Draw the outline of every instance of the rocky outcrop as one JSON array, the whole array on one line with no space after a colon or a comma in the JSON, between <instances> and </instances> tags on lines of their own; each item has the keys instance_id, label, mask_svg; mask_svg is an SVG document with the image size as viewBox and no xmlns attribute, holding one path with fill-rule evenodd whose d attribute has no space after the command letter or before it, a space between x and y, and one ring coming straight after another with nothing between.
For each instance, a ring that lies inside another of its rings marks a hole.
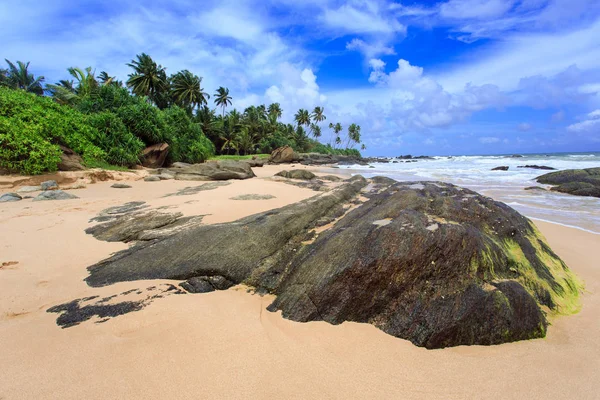
<instances>
[{"instance_id":1,"label":"rocky outcrop","mask_svg":"<svg viewBox=\"0 0 600 400\"><path fill-rule=\"evenodd\" d=\"M490 169L493 171L507 171L509 170L509 166L499 166L494 168Z\"/></svg>"},{"instance_id":2,"label":"rocky outcrop","mask_svg":"<svg viewBox=\"0 0 600 400\"><path fill-rule=\"evenodd\" d=\"M257 291L273 293L276 297L269 310L281 310L285 317L298 321L321 320L336 324L348 321L371 323L389 334L410 340L417 345L432 348L469 344L492 344L545 336L548 323L542 307L554 313L570 313L578 310L579 283L566 266L549 247L530 221L506 205L453 185L433 182L397 183L388 179L378 179L370 185L363 177L356 176L331 191L294 204L227 223L211 225L195 225L147 243L136 245L90 267L87 283L92 286L105 286L116 282L146 279L172 279L188 281L181 285L190 291L206 291L215 288L210 277L253 286ZM325 224L331 225L317 235L315 228Z\"/></svg>"},{"instance_id":3,"label":"rocky outcrop","mask_svg":"<svg viewBox=\"0 0 600 400\"><path fill-rule=\"evenodd\" d=\"M516 168L526 168L531 169L548 170L556 170L556 168L551 167L547 166L531 165L525 165L523 166L519 166Z\"/></svg>"},{"instance_id":4,"label":"rocky outcrop","mask_svg":"<svg viewBox=\"0 0 600 400\"><path fill-rule=\"evenodd\" d=\"M276 164L283 163L290 163L296 160L295 153L293 149L289 146L284 146L274 150L271 155L268 162Z\"/></svg>"},{"instance_id":5,"label":"rocky outcrop","mask_svg":"<svg viewBox=\"0 0 600 400\"><path fill-rule=\"evenodd\" d=\"M170 167L167 171L173 175L175 180L206 181L217 181L235 179L248 179L256 176L252 170L249 163L241 161L227 160L220 160L216 161L209 161L205 163L174 167Z\"/></svg>"},{"instance_id":6,"label":"rocky outcrop","mask_svg":"<svg viewBox=\"0 0 600 400\"><path fill-rule=\"evenodd\" d=\"M33 201L37 201L58 200L62 200L77 199L78 197L72 194L65 192L61 190L50 190L48 191L44 191L34 198L33 197Z\"/></svg>"},{"instance_id":7,"label":"rocky outcrop","mask_svg":"<svg viewBox=\"0 0 600 400\"><path fill-rule=\"evenodd\" d=\"M268 160L268 159L263 158L259 158L255 156L253 156L252 159L244 160L242 160L250 165L250 167L263 167L264 165Z\"/></svg>"},{"instance_id":8,"label":"rocky outcrop","mask_svg":"<svg viewBox=\"0 0 600 400\"><path fill-rule=\"evenodd\" d=\"M84 170L83 159L76 153L72 150L66 147L61 145L60 147L62 151L61 157L61 161L58 163L57 168L60 171L75 171Z\"/></svg>"},{"instance_id":9,"label":"rocky outcrop","mask_svg":"<svg viewBox=\"0 0 600 400\"><path fill-rule=\"evenodd\" d=\"M159 168L163 166L168 155L169 149L169 145L165 143L159 143L145 148L142 152L141 161L143 166L149 168Z\"/></svg>"},{"instance_id":10,"label":"rocky outcrop","mask_svg":"<svg viewBox=\"0 0 600 400\"><path fill-rule=\"evenodd\" d=\"M277 173L275 176L279 176L290 179L309 180L316 178L315 174L307 170L294 170L288 171L284 170Z\"/></svg>"},{"instance_id":11,"label":"rocky outcrop","mask_svg":"<svg viewBox=\"0 0 600 400\"><path fill-rule=\"evenodd\" d=\"M589 168L591 169L573 170L564 170L546 174L536 178L537 182L544 184L555 185L551 190L564 193L581 196L596 197L600 197L600 168Z\"/></svg>"}]
</instances>

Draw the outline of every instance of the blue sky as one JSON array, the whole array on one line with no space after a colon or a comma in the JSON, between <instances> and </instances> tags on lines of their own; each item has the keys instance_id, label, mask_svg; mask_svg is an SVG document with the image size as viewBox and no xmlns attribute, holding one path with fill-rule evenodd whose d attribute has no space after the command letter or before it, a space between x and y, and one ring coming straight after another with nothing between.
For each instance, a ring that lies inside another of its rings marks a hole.
<instances>
[{"instance_id":1,"label":"blue sky","mask_svg":"<svg viewBox=\"0 0 600 400\"><path fill-rule=\"evenodd\" d=\"M93 0L70 1L62 0L7 0L0 3L0 55L11 60L31 61L31 69L52 83L66 77L67 66L92 67L125 80L129 71L125 64L141 51L149 54L171 73L186 68L203 77L203 88L212 94L219 85L229 87L236 107L241 109L251 104L279 102L284 110L284 119L289 122L297 109L324 105L328 122L359 123L370 155L428 154L485 154L600 150L600 0L456 0L438 1L338 0L277 0L129 1L126 5ZM328 140L328 129L324 129L324 143Z\"/></svg>"}]
</instances>

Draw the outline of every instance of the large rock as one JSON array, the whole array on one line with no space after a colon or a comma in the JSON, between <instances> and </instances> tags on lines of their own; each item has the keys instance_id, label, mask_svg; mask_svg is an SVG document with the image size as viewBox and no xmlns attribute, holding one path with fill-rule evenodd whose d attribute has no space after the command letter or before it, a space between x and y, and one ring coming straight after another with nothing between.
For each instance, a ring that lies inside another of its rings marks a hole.
<instances>
[{"instance_id":1,"label":"large rock","mask_svg":"<svg viewBox=\"0 0 600 400\"><path fill-rule=\"evenodd\" d=\"M72 150L66 147L61 145L60 147L62 151L61 160L57 166L59 171L75 171L84 170L85 168L83 165L83 159L76 153Z\"/></svg>"},{"instance_id":2,"label":"large rock","mask_svg":"<svg viewBox=\"0 0 600 400\"><path fill-rule=\"evenodd\" d=\"M271 154L270 159L269 157L269 162L274 163L290 163L296 160L295 154L293 149L289 146L284 146L274 150Z\"/></svg>"},{"instance_id":3,"label":"large rock","mask_svg":"<svg viewBox=\"0 0 600 400\"><path fill-rule=\"evenodd\" d=\"M54 180L49 180L41 183L40 187L42 188L40 189L46 191L51 190L57 190L59 187L56 181Z\"/></svg>"},{"instance_id":4,"label":"large rock","mask_svg":"<svg viewBox=\"0 0 600 400\"><path fill-rule=\"evenodd\" d=\"M217 161L209 161L205 163L173 168L169 168L168 172L174 176L176 180L205 181L212 181L236 179L248 179L256 176L247 162L230 160L219 160Z\"/></svg>"},{"instance_id":5,"label":"large rock","mask_svg":"<svg viewBox=\"0 0 600 400\"><path fill-rule=\"evenodd\" d=\"M284 170L279 172L275 174L275 176L279 176L291 179L308 180L310 180L316 178L316 175L310 171L306 170L294 170L288 171Z\"/></svg>"},{"instance_id":6,"label":"large rock","mask_svg":"<svg viewBox=\"0 0 600 400\"><path fill-rule=\"evenodd\" d=\"M549 173L538 177L537 182L544 184L555 185L551 190L574 195L593 197L600 197L600 168L589 168L591 169L573 170L566 170Z\"/></svg>"},{"instance_id":7,"label":"large rock","mask_svg":"<svg viewBox=\"0 0 600 400\"><path fill-rule=\"evenodd\" d=\"M77 199L78 197L72 194L65 192L61 190L47 190L49 191L44 191L34 198L33 197L33 201L59 200Z\"/></svg>"},{"instance_id":8,"label":"large rock","mask_svg":"<svg viewBox=\"0 0 600 400\"><path fill-rule=\"evenodd\" d=\"M166 159L168 155L169 149L169 145L165 143L160 143L148 147L143 150L141 158L142 164L144 167L151 168L159 168L163 166Z\"/></svg>"},{"instance_id":9,"label":"large rock","mask_svg":"<svg viewBox=\"0 0 600 400\"><path fill-rule=\"evenodd\" d=\"M578 311L579 283L566 266L550 248L530 221L506 205L449 184L425 182L398 184L386 179L368 187L365 178L354 177L334 190L282 208L250 216L231 223L192 226L150 243L133 246L89 268L88 285L96 286L141 279L169 279L188 280L191 290L205 291L211 289L205 282L208 277L217 276L233 283L242 283L277 296L268 310L281 310L285 317L298 321L322 320L335 324L347 321L370 323L390 334L429 348L474 344L492 344L545 336L547 324L544 308L553 313L569 313ZM333 225L317 235L314 229L325 224ZM348 212L347 206L351 201L359 205ZM361 203L365 195L370 200Z\"/></svg>"}]
</instances>

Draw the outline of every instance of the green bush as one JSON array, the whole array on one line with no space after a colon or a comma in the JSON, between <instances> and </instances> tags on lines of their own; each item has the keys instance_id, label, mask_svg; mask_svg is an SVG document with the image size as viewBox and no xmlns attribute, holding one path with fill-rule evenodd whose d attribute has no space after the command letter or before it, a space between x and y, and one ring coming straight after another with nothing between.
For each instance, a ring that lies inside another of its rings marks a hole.
<instances>
[{"instance_id":1,"label":"green bush","mask_svg":"<svg viewBox=\"0 0 600 400\"><path fill-rule=\"evenodd\" d=\"M60 160L60 152L57 145L64 145L82 156L85 161L104 160L107 154L93 142L99 135L98 131L90 125L87 116L67 106L62 106L55 103L50 99L21 91L0 87L0 120L2 124L0 136L2 156L0 162L8 168L22 173L33 174L56 170L57 165ZM22 160L28 150L32 152L29 160Z\"/></svg>"},{"instance_id":2,"label":"green bush","mask_svg":"<svg viewBox=\"0 0 600 400\"><path fill-rule=\"evenodd\" d=\"M165 136L165 141L170 145L168 162L178 162L197 163L205 161L215 153L215 149L214 145L203 133L200 125L192 120L184 109L176 106L173 106L162 111L162 116L167 132Z\"/></svg>"},{"instance_id":3,"label":"green bush","mask_svg":"<svg viewBox=\"0 0 600 400\"><path fill-rule=\"evenodd\" d=\"M161 115L161 111L157 108L148 103L143 99L138 99L135 103L116 109L116 113L121 119L129 131L144 142L147 146L157 144L165 141L166 126Z\"/></svg>"},{"instance_id":4,"label":"green bush","mask_svg":"<svg viewBox=\"0 0 600 400\"><path fill-rule=\"evenodd\" d=\"M0 167L26 174L38 174L48 171L55 171L60 160L60 156L62 152L59 146L51 143L44 137L43 130L39 125L31 125L17 119L13 118L0 117Z\"/></svg>"},{"instance_id":5,"label":"green bush","mask_svg":"<svg viewBox=\"0 0 600 400\"><path fill-rule=\"evenodd\" d=\"M98 132L98 136L95 140L99 147L107 153L106 160L110 164L130 167L136 165L139 161L139 156L144 147L144 143L138 138L130 132L120 118L112 112L106 111L89 115L90 125L94 127Z\"/></svg>"},{"instance_id":6,"label":"green bush","mask_svg":"<svg viewBox=\"0 0 600 400\"><path fill-rule=\"evenodd\" d=\"M98 88L97 92L94 92L93 96L88 96L82 99L80 103L77 106L78 110L86 114L103 112L104 111L115 111L120 108L134 104L142 99L138 99L132 96L126 88L114 86L115 85L103 85Z\"/></svg>"}]
</instances>

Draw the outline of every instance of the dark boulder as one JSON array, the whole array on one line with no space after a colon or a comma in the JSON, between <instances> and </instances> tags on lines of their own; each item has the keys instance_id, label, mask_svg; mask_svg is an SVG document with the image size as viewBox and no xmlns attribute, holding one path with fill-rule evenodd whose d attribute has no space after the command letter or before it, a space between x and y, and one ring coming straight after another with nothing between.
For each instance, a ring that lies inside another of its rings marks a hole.
<instances>
[{"instance_id":1,"label":"dark boulder","mask_svg":"<svg viewBox=\"0 0 600 400\"><path fill-rule=\"evenodd\" d=\"M115 183L110 187L113 188L122 189L131 188L132 186L127 184L121 183Z\"/></svg>"},{"instance_id":2,"label":"dark boulder","mask_svg":"<svg viewBox=\"0 0 600 400\"><path fill-rule=\"evenodd\" d=\"M52 190L56 190L60 188L55 180L49 180L47 181L41 182L40 186L42 191Z\"/></svg>"},{"instance_id":3,"label":"dark boulder","mask_svg":"<svg viewBox=\"0 0 600 400\"><path fill-rule=\"evenodd\" d=\"M291 179L310 180L316 178L315 174L307 170L293 170L289 171L283 170L285 171L280 171L279 173L275 174L275 176L279 176Z\"/></svg>"},{"instance_id":4,"label":"dark boulder","mask_svg":"<svg viewBox=\"0 0 600 400\"><path fill-rule=\"evenodd\" d=\"M516 168L526 168L531 169L548 170L556 170L556 168L551 167L547 166L531 165L525 165L523 166L519 166Z\"/></svg>"},{"instance_id":5,"label":"dark boulder","mask_svg":"<svg viewBox=\"0 0 600 400\"><path fill-rule=\"evenodd\" d=\"M169 145L166 143L160 143L158 144L152 145L146 148L142 152L141 159L143 167L152 168L159 168L163 166L168 155L169 151Z\"/></svg>"},{"instance_id":6,"label":"dark boulder","mask_svg":"<svg viewBox=\"0 0 600 400\"><path fill-rule=\"evenodd\" d=\"M84 170L85 168L83 165L83 159L76 153L72 150L66 147L61 145L60 147L62 151L61 157L61 161L58 163L57 168L60 171L73 171Z\"/></svg>"},{"instance_id":7,"label":"dark boulder","mask_svg":"<svg viewBox=\"0 0 600 400\"><path fill-rule=\"evenodd\" d=\"M551 190L574 195L593 197L600 197L600 168L591 168L579 170L564 170L546 174L536 178L537 182L544 184L555 185Z\"/></svg>"},{"instance_id":8,"label":"dark boulder","mask_svg":"<svg viewBox=\"0 0 600 400\"><path fill-rule=\"evenodd\" d=\"M217 290L226 290L235 284L222 276L215 275L217 276L204 276L194 277L189 279L181 284L180 286L187 291L191 293L204 293L211 292Z\"/></svg>"},{"instance_id":9,"label":"dark boulder","mask_svg":"<svg viewBox=\"0 0 600 400\"><path fill-rule=\"evenodd\" d=\"M96 286L141 279L180 279L221 277L232 283L242 283L277 296L268 310L281 310L285 317L298 321L322 320L335 324L350 321L370 323L392 335L410 340L417 345L432 348L470 344L491 344L541 337L546 333L547 321L542 307L554 313L572 313L578 310L579 283L566 266L550 248L531 222L508 206L468 190L437 182L397 183L380 179L381 186L370 185L359 175L331 191L288 206L247 217L235 222L211 225L196 225L150 243L133 246L89 268L88 285ZM333 225L317 235L313 229L325 222ZM358 204L354 209L346 209L350 203ZM201 291L209 287L202 283Z\"/></svg>"},{"instance_id":10,"label":"dark boulder","mask_svg":"<svg viewBox=\"0 0 600 400\"><path fill-rule=\"evenodd\" d=\"M507 171L509 170L509 166L500 166L496 167L490 170L495 171Z\"/></svg>"}]
</instances>

